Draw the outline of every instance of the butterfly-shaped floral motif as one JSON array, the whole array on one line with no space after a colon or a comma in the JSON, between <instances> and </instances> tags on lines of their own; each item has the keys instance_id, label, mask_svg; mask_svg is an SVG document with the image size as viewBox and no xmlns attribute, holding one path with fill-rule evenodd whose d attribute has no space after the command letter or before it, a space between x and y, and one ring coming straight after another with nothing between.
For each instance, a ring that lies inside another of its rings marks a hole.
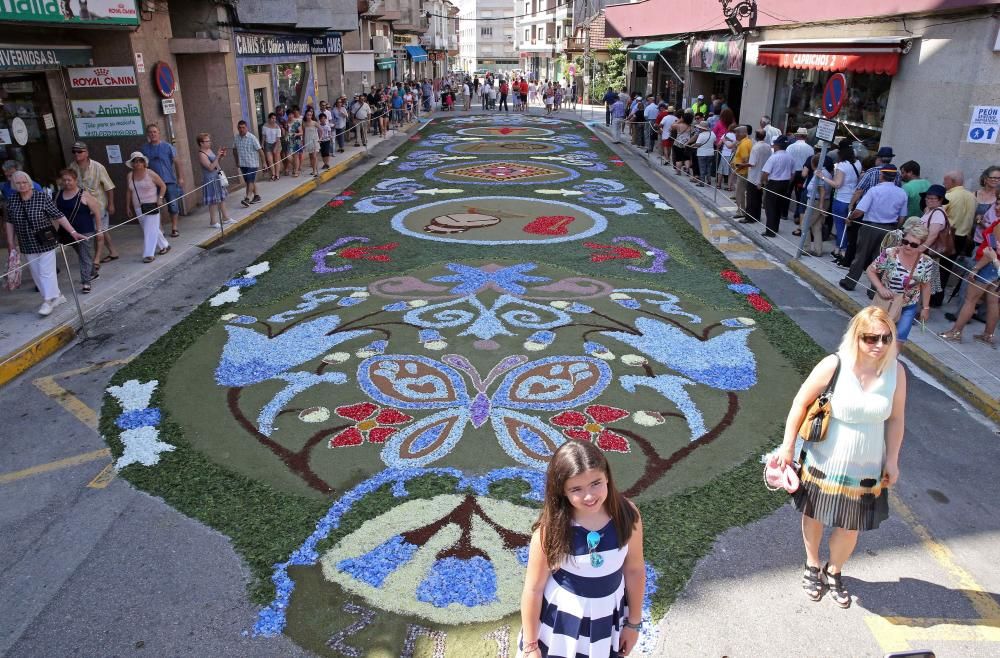
<instances>
[{"instance_id":1,"label":"butterfly-shaped floral motif","mask_svg":"<svg viewBox=\"0 0 1000 658\"><path fill-rule=\"evenodd\" d=\"M516 461L534 468L544 469L553 451L566 440L557 430L523 411L557 412L590 402L602 393L610 381L611 369L601 360L585 356L555 356L533 361L522 355L509 356L498 363L483 379L468 359L459 355L446 355L439 361L418 355L379 355L364 361L358 368L358 384L376 403L399 409L437 410L433 414L396 432L386 444L381 455L384 462L393 467L425 466L447 455L461 438L467 423L478 429L489 422L504 450ZM487 390L499 379L499 384L491 396ZM471 381L473 392L466 387L466 376Z\"/></svg>"}]
</instances>

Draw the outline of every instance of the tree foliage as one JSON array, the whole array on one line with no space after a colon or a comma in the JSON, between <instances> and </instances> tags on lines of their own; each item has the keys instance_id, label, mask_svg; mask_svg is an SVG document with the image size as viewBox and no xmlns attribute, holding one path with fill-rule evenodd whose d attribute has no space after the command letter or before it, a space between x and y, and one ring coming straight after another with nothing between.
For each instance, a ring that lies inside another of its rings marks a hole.
<instances>
[{"instance_id":1,"label":"tree foliage","mask_svg":"<svg viewBox=\"0 0 1000 658\"><path fill-rule=\"evenodd\" d=\"M626 50L623 43L620 39L615 38L610 40L608 47L609 59L605 62L596 64L596 71L590 93L593 100L599 101L610 86L618 92L625 89L625 72L627 59Z\"/></svg>"}]
</instances>

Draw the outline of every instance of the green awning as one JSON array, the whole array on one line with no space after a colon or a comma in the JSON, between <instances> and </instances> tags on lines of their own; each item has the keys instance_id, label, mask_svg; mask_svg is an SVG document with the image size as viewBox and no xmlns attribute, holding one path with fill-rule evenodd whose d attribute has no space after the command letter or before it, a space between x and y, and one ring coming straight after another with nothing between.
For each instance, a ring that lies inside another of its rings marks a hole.
<instances>
[{"instance_id":1,"label":"green awning","mask_svg":"<svg viewBox=\"0 0 1000 658\"><path fill-rule=\"evenodd\" d=\"M395 64L395 59L390 57L391 58L381 58L376 61L377 68L381 70L385 70L394 68Z\"/></svg>"},{"instance_id":2,"label":"green awning","mask_svg":"<svg viewBox=\"0 0 1000 658\"><path fill-rule=\"evenodd\" d=\"M660 41L648 43L631 50L627 54L628 59L638 61L648 62L657 60L661 51L675 46L682 42L679 40L669 40L667 41Z\"/></svg>"}]
</instances>

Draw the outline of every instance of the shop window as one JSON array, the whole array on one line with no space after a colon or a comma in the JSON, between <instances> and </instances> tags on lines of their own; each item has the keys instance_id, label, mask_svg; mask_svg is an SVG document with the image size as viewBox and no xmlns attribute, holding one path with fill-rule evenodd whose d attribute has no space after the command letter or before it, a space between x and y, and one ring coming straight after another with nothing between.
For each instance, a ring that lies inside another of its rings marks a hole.
<instances>
[{"instance_id":1,"label":"shop window","mask_svg":"<svg viewBox=\"0 0 1000 658\"><path fill-rule=\"evenodd\" d=\"M0 74L0 161L15 160L37 182L44 186L55 182L64 163L69 160L69 154L61 152L54 124L52 105L44 74ZM23 135L22 128L27 131L25 144L19 144L16 135ZM91 156L99 160L101 153L95 149Z\"/></svg>"},{"instance_id":2,"label":"shop window","mask_svg":"<svg viewBox=\"0 0 1000 658\"><path fill-rule=\"evenodd\" d=\"M791 132L807 124L815 125L817 120L822 117L821 109L823 90L832 72L812 70L779 69L773 107L772 123ZM892 78L888 75L846 72L849 96L837 118L860 138L878 141L884 124L886 108ZM847 134L841 127L838 134Z\"/></svg>"},{"instance_id":3,"label":"shop window","mask_svg":"<svg viewBox=\"0 0 1000 658\"><path fill-rule=\"evenodd\" d=\"M306 62L293 62L276 64L276 72L278 80L278 103L288 106L301 106L305 82L308 74Z\"/></svg>"}]
</instances>

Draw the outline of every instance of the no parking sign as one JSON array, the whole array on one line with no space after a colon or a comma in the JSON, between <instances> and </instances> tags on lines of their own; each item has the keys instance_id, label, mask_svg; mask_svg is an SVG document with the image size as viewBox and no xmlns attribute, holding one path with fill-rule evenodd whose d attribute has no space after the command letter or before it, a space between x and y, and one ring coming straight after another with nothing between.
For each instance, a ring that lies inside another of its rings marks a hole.
<instances>
[{"instance_id":1,"label":"no parking sign","mask_svg":"<svg viewBox=\"0 0 1000 658\"><path fill-rule=\"evenodd\" d=\"M966 141L974 143L993 144L997 143L1000 130L1000 106L977 106L973 109Z\"/></svg>"}]
</instances>

